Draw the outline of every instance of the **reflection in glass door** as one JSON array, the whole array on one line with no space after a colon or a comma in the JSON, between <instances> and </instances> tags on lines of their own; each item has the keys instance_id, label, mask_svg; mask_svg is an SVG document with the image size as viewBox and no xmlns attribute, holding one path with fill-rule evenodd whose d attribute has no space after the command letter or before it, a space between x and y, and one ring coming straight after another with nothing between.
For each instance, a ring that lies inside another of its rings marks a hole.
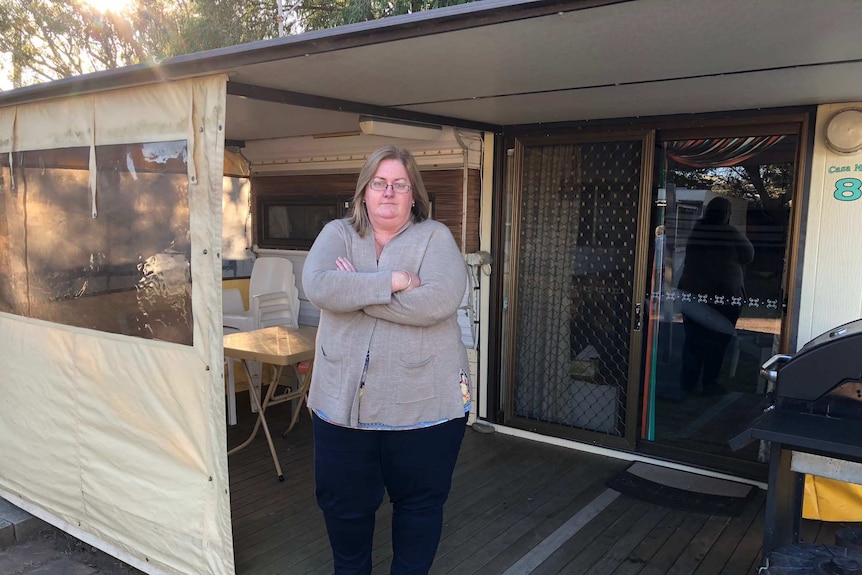
<instances>
[{"instance_id":1,"label":"reflection in glass door","mask_svg":"<svg viewBox=\"0 0 862 575\"><path fill-rule=\"evenodd\" d=\"M654 198L655 246L652 269L641 438L705 455L733 457L751 461L758 461L758 444L751 444L744 453L731 453L727 441L765 407L766 382L759 377L759 366L778 350L782 328L786 259L797 142L796 135L680 139L657 142L656 164L658 189Z\"/></svg>"}]
</instances>

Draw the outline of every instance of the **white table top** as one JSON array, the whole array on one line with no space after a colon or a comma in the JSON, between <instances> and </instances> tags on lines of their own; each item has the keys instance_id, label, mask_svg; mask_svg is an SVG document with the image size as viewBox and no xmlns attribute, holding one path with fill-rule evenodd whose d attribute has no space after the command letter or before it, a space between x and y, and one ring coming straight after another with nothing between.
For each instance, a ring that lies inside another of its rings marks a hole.
<instances>
[{"instance_id":1,"label":"white table top","mask_svg":"<svg viewBox=\"0 0 862 575\"><path fill-rule=\"evenodd\" d=\"M317 329L313 327L292 328L284 326L274 326L256 330L232 333L224 335L224 354L229 357L262 362L267 364L285 366L313 359L315 348L315 342Z\"/></svg>"}]
</instances>

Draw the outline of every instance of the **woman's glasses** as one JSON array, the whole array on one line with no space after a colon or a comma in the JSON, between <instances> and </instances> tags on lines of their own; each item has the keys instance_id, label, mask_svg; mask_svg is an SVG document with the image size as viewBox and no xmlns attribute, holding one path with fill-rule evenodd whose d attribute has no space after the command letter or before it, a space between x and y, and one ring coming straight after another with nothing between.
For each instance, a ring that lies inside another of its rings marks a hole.
<instances>
[{"instance_id":1,"label":"woman's glasses","mask_svg":"<svg viewBox=\"0 0 862 575\"><path fill-rule=\"evenodd\" d=\"M412 190L412 186L402 181L397 181L391 184L382 179L371 179L368 185L372 190L380 192L384 191L391 186L394 192L402 194L408 193Z\"/></svg>"}]
</instances>

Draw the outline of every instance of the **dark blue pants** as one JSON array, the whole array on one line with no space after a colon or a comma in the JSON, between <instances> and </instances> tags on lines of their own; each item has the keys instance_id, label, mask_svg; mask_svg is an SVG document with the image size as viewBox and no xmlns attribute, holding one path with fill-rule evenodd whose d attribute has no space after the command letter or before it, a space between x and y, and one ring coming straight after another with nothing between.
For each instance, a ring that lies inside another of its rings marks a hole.
<instances>
[{"instance_id":1,"label":"dark blue pants","mask_svg":"<svg viewBox=\"0 0 862 575\"><path fill-rule=\"evenodd\" d=\"M314 443L314 463L317 501L323 512L332 549L336 575L368 575L372 569L372 544L376 512L382 502L385 487L393 506L392 527L393 560L391 570L392 575L426 575L431 567L440 539L443 520L443 507L449 493L452 475L465 430L466 417L425 428L403 431L380 431L351 429L329 424L315 415L313 419Z\"/></svg>"}]
</instances>

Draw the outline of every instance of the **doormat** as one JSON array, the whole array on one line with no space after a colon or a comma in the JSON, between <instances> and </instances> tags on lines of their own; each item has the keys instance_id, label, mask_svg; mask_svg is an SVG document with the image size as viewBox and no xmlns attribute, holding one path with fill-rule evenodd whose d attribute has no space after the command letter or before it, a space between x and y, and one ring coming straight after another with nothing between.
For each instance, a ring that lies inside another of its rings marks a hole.
<instances>
[{"instance_id":1,"label":"doormat","mask_svg":"<svg viewBox=\"0 0 862 575\"><path fill-rule=\"evenodd\" d=\"M625 495L651 503L683 511L734 517L740 515L748 502L757 493L757 487L750 485L696 474L649 464L637 462L607 481L607 486Z\"/></svg>"}]
</instances>

